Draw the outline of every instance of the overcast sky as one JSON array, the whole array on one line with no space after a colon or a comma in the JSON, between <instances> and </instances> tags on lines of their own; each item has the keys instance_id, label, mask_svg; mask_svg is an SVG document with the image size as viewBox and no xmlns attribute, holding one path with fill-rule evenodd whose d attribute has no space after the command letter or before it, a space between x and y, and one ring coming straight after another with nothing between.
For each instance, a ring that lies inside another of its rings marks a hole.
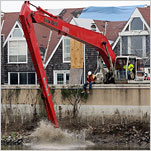
<instances>
[{"instance_id":1,"label":"overcast sky","mask_svg":"<svg viewBox=\"0 0 151 151\"><path fill-rule=\"evenodd\" d=\"M84 1L80 0L82 1L29 1L33 4L37 6L39 6L44 9L51 9L68 8L78 8L92 6L121 6L138 5L146 5L144 4L150 5L150 1L92 1ZM1 11L4 12L19 12L24 1L1 1Z\"/></svg>"}]
</instances>

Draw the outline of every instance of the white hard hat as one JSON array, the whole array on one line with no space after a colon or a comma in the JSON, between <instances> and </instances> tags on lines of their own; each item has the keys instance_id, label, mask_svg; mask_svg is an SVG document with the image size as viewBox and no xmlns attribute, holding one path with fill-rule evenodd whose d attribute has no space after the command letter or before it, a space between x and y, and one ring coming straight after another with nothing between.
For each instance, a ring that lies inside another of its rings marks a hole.
<instances>
[{"instance_id":1,"label":"white hard hat","mask_svg":"<svg viewBox=\"0 0 151 151\"><path fill-rule=\"evenodd\" d=\"M90 71L89 70L88 75L91 75L93 73Z\"/></svg>"}]
</instances>

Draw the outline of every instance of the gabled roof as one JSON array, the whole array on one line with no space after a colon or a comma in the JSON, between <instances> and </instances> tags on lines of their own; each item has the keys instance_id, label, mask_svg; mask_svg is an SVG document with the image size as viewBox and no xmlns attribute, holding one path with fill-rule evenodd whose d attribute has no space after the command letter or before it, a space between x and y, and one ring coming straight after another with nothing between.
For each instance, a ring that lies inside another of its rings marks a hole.
<instances>
[{"instance_id":1,"label":"gabled roof","mask_svg":"<svg viewBox=\"0 0 151 151\"><path fill-rule=\"evenodd\" d=\"M150 27L150 6L143 8L138 8L138 9L147 23Z\"/></svg>"},{"instance_id":2,"label":"gabled roof","mask_svg":"<svg viewBox=\"0 0 151 151\"><path fill-rule=\"evenodd\" d=\"M3 18L4 22L3 27L1 33L2 34L4 34L5 39L6 39L11 30L15 23L18 19L19 15L19 12L15 12L11 13L4 13L4 17Z\"/></svg>"},{"instance_id":3,"label":"gabled roof","mask_svg":"<svg viewBox=\"0 0 151 151\"><path fill-rule=\"evenodd\" d=\"M94 20L94 21L99 29L100 31L104 33L108 40L115 41L117 39L118 35L118 34L123 28L127 22L128 21L120 21L112 22L106 21ZM106 27L106 32L105 30Z\"/></svg>"},{"instance_id":4,"label":"gabled roof","mask_svg":"<svg viewBox=\"0 0 151 151\"><path fill-rule=\"evenodd\" d=\"M44 64L47 62L50 57L56 46L60 40L60 39L62 36L63 35L58 35L58 32L54 31L52 31L51 40L48 45L48 49L45 54L45 57Z\"/></svg>"},{"instance_id":5,"label":"gabled roof","mask_svg":"<svg viewBox=\"0 0 151 151\"><path fill-rule=\"evenodd\" d=\"M1 30L2 32L4 22L4 18L5 17L1 16ZM1 34L2 34L2 33L1 32Z\"/></svg>"},{"instance_id":6,"label":"gabled roof","mask_svg":"<svg viewBox=\"0 0 151 151\"><path fill-rule=\"evenodd\" d=\"M132 20L134 16L137 17L135 16L142 18L143 23L147 25L146 27L147 27L149 31L150 29L149 30L150 20L150 7L148 6L149 7L140 8L140 7L135 9L129 20L128 20L123 29L122 32L124 32ZM114 43L113 48L113 50L120 39L120 36L118 36L118 37ZM135 14L136 12L137 14L138 15ZM144 21L143 19L144 17Z\"/></svg>"},{"instance_id":7,"label":"gabled roof","mask_svg":"<svg viewBox=\"0 0 151 151\"><path fill-rule=\"evenodd\" d=\"M3 18L4 22L1 34L3 34L6 40L7 40L10 33L12 29L16 23L17 20L19 23L19 12L14 12L16 13L4 13L4 17ZM37 39L39 46L40 47L44 47L44 49L46 48L48 40L49 34L49 29L43 26L38 24L34 24L35 31Z\"/></svg>"},{"instance_id":8,"label":"gabled roof","mask_svg":"<svg viewBox=\"0 0 151 151\"><path fill-rule=\"evenodd\" d=\"M94 21L95 23L99 30L99 31L104 33L105 31L105 22L107 21L95 20Z\"/></svg>"}]
</instances>

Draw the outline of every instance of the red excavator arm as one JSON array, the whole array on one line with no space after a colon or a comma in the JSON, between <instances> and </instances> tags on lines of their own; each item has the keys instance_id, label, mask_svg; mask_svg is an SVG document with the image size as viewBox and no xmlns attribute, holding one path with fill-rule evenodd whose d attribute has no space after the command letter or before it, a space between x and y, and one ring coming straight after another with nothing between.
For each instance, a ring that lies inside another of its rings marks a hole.
<instances>
[{"instance_id":1,"label":"red excavator arm","mask_svg":"<svg viewBox=\"0 0 151 151\"><path fill-rule=\"evenodd\" d=\"M51 120L57 127L58 125L56 117L54 110L50 92L45 72L41 58L39 49L37 41L35 34L33 23L38 23L42 25L52 29L58 31L58 34L62 34L63 35L68 36L81 42L84 43L88 44L96 48L96 50L99 52L109 70L110 69L110 65L109 56L110 56L113 64L115 61L116 56L111 47L106 37L103 35L99 33L70 24L65 22L58 17L53 15L39 7L37 7L31 4L27 1L25 1L22 7L21 11L19 15L20 21L21 22L24 33L33 62L40 86L42 90L42 93L44 98L48 119L49 120ZM36 7L37 11L31 11L29 5Z\"/></svg>"},{"instance_id":2,"label":"red excavator arm","mask_svg":"<svg viewBox=\"0 0 151 151\"><path fill-rule=\"evenodd\" d=\"M47 79L43 65L41 57L39 48L36 37L33 24L32 12L29 7L29 2L25 2L22 7L21 11L19 15L20 21L21 22L24 33L28 46L31 56L36 73L37 73L38 81L40 85L42 97L44 101L45 106L47 114L47 115L48 120L52 120L51 121L56 127L58 127L58 124L56 116L54 109L52 100L51 95L48 84Z\"/></svg>"}]
</instances>

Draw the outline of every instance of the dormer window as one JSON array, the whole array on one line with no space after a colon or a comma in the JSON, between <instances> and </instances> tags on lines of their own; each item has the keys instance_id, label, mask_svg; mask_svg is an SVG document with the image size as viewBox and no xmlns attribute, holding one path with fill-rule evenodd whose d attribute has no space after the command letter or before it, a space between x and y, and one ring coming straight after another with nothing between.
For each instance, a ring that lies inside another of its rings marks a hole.
<instances>
[{"instance_id":1,"label":"dormer window","mask_svg":"<svg viewBox=\"0 0 151 151\"><path fill-rule=\"evenodd\" d=\"M17 37L15 38L19 37L23 37L23 34L20 29L18 25L16 23L16 25L12 34L12 37Z\"/></svg>"}]
</instances>

